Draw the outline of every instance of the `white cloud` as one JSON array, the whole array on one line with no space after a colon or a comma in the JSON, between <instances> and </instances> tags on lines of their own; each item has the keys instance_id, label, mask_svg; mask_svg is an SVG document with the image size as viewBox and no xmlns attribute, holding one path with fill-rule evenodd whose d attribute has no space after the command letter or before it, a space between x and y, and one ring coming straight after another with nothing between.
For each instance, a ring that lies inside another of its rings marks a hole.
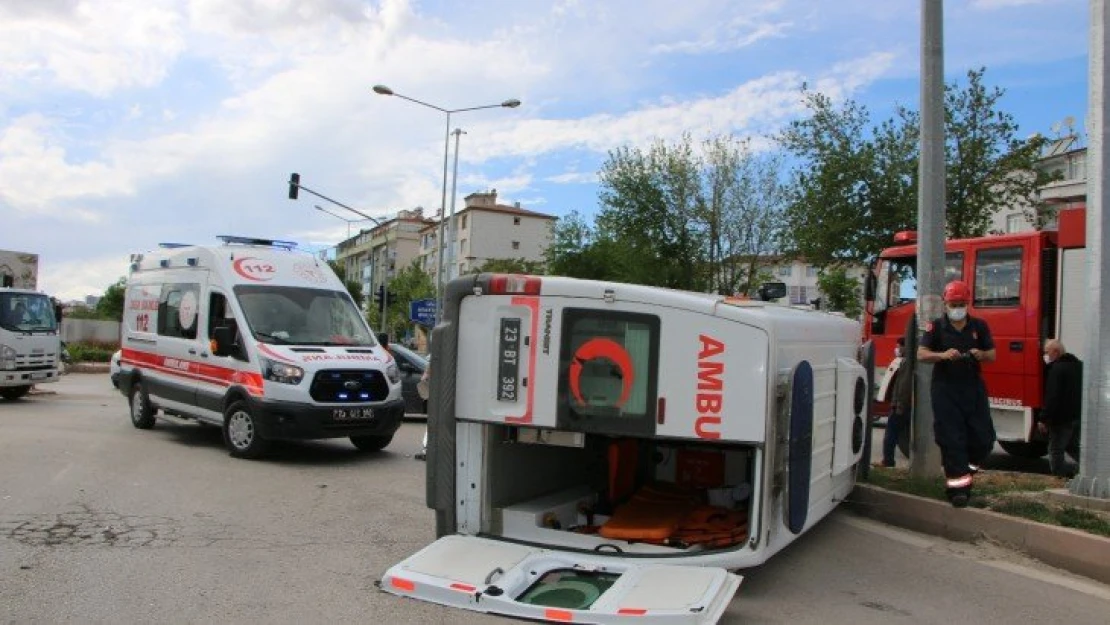
<instances>
[{"instance_id":1,"label":"white cloud","mask_svg":"<svg viewBox=\"0 0 1110 625\"><path fill-rule=\"evenodd\" d=\"M40 259L39 289L63 300L83 299L87 295L97 295L103 293L106 287L115 282L118 278L128 273L129 253L76 260L44 262Z\"/></svg>"},{"instance_id":2,"label":"white cloud","mask_svg":"<svg viewBox=\"0 0 1110 625\"><path fill-rule=\"evenodd\" d=\"M592 184L597 182L598 178L596 172L572 172L574 171L547 177L547 181L559 184Z\"/></svg>"},{"instance_id":3,"label":"white cloud","mask_svg":"<svg viewBox=\"0 0 1110 625\"><path fill-rule=\"evenodd\" d=\"M1058 4L1062 2L1066 2L1069 0L971 0L970 8L981 10L993 10L1034 5Z\"/></svg>"},{"instance_id":4,"label":"white cloud","mask_svg":"<svg viewBox=\"0 0 1110 625\"><path fill-rule=\"evenodd\" d=\"M140 3L88 0L79 2L25 3L0 3L0 64L5 70L0 76L0 91L12 91L28 83L77 90L102 97L122 88L150 86L164 78L168 67L185 47L181 16L169 0L150 0ZM29 11L27 5L41 5Z\"/></svg>"}]
</instances>

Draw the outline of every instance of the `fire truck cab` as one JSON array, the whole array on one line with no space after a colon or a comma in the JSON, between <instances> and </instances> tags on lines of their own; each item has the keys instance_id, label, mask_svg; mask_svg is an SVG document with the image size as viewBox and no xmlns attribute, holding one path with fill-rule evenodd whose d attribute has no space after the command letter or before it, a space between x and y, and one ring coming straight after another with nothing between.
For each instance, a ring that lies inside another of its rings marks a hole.
<instances>
[{"instance_id":1,"label":"fire truck cab","mask_svg":"<svg viewBox=\"0 0 1110 625\"><path fill-rule=\"evenodd\" d=\"M973 291L968 313L988 322L996 345L997 361L982 366L999 444L1010 454L1037 458L1047 453L1047 441L1036 431L1035 422L1042 403L1044 379L1043 344L1048 338L1060 338L1071 351L1083 359L1082 324L1085 276L1084 208L1060 210L1058 230L1035 231L946 241L943 282L960 279L968 283ZM915 311L917 246L915 232L897 233L894 245L881 253L868 277L864 323L864 338L873 342L878 379L891 360L897 339L904 336ZM884 413L884 406L875 406L876 415Z\"/></svg>"},{"instance_id":2,"label":"fire truck cab","mask_svg":"<svg viewBox=\"0 0 1110 625\"><path fill-rule=\"evenodd\" d=\"M387 571L380 586L387 592L441 604L535 620L604 623L634 622L713 623L727 607L742 578L729 571L761 564L817 523L851 492L862 455L869 398L869 346L861 346L859 324L842 316L755 301L635 285L552 277L483 274L455 279L446 289L443 319L433 332L426 503L435 510L437 540Z\"/></svg>"}]
</instances>

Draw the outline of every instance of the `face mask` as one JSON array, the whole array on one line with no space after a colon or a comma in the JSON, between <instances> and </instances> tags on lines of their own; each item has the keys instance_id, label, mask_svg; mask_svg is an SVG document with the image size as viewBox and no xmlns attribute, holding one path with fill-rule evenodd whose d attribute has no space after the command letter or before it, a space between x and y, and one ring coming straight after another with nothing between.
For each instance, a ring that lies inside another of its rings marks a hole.
<instances>
[{"instance_id":1,"label":"face mask","mask_svg":"<svg viewBox=\"0 0 1110 625\"><path fill-rule=\"evenodd\" d=\"M954 321L960 321L966 318L967 314L967 307L960 307L958 308L947 308L947 314L950 319Z\"/></svg>"},{"instance_id":2,"label":"face mask","mask_svg":"<svg viewBox=\"0 0 1110 625\"><path fill-rule=\"evenodd\" d=\"M894 353L895 357L901 357L902 353L902 352L901 348L897 347L894 348Z\"/></svg>"},{"instance_id":3,"label":"face mask","mask_svg":"<svg viewBox=\"0 0 1110 625\"><path fill-rule=\"evenodd\" d=\"M1047 364L1051 364L1052 360L1048 354L1044 354L1043 359L1046 365Z\"/></svg>"}]
</instances>

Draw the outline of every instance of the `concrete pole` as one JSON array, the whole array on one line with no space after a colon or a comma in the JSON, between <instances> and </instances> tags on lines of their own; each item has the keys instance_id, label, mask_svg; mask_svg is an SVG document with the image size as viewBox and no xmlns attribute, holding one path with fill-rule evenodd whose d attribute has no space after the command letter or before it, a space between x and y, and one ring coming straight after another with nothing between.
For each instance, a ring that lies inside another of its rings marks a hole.
<instances>
[{"instance_id":1,"label":"concrete pole","mask_svg":"<svg viewBox=\"0 0 1110 625\"><path fill-rule=\"evenodd\" d=\"M460 129L456 129L453 133L456 139L452 180L449 223L448 243L449 257L450 262L447 267L446 275L450 276L452 268L456 265L455 248L456 243L455 214L455 209L459 145L461 135L466 133Z\"/></svg>"},{"instance_id":2,"label":"concrete pole","mask_svg":"<svg viewBox=\"0 0 1110 625\"><path fill-rule=\"evenodd\" d=\"M439 218L438 231L436 245L436 264L437 268L435 277L436 299L436 313L435 318L437 326L442 317L443 299L442 300L443 288L444 222L446 217L447 203L447 185L448 159L450 139L451 112L446 110L446 124L444 156L441 207Z\"/></svg>"},{"instance_id":3,"label":"concrete pole","mask_svg":"<svg viewBox=\"0 0 1110 625\"><path fill-rule=\"evenodd\" d=\"M942 301L944 244L946 233L943 36L943 0L921 0L921 112L918 209L917 316L919 338L929 322L943 314ZM912 475L924 477L941 475L941 456L933 435L933 413L930 395L933 364L918 362L915 368L915 396L910 469Z\"/></svg>"},{"instance_id":4,"label":"concrete pole","mask_svg":"<svg viewBox=\"0 0 1110 625\"><path fill-rule=\"evenodd\" d=\"M1084 370L1084 394L1079 472L1069 485L1070 491L1075 494L1106 499L1110 498L1110 368L1107 349L1110 342L1110 268L1103 246L1110 228L1110 219L1105 211L1110 200L1106 183L1110 160L1110 138L1107 133L1108 108L1106 70L1108 11L1104 0L1090 0L1088 149L1087 153L1088 165L1086 219L1087 290L1091 298L1087 306L1088 350Z\"/></svg>"}]
</instances>

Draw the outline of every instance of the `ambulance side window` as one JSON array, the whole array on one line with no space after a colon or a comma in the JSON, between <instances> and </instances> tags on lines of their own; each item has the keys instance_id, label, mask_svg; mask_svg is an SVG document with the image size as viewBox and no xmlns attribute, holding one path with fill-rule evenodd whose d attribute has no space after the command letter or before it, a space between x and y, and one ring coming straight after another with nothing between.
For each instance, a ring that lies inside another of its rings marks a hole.
<instances>
[{"instance_id":1,"label":"ambulance side window","mask_svg":"<svg viewBox=\"0 0 1110 625\"><path fill-rule=\"evenodd\" d=\"M193 339L197 338L197 331L199 284L176 283L163 285L158 310L157 331L159 335L178 338Z\"/></svg>"},{"instance_id":2,"label":"ambulance side window","mask_svg":"<svg viewBox=\"0 0 1110 625\"><path fill-rule=\"evenodd\" d=\"M231 356L242 360L246 360L241 343L241 336L238 330L238 325L227 299L223 294L213 291L210 295L207 334L208 339L214 338L216 328L223 327L228 327L232 329L235 337L234 349Z\"/></svg>"},{"instance_id":3,"label":"ambulance side window","mask_svg":"<svg viewBox=\"0 0 1110 625\"><path fill-rule=\"evenodd\" d=\"M622 434L654 432L657 397L657 381L660 320L654 315L630 313L600 312L596 310L567 308L563 312L563 327L561 333L558 408L559 427L577 430Z\"/></svg>"}]
</instances>

